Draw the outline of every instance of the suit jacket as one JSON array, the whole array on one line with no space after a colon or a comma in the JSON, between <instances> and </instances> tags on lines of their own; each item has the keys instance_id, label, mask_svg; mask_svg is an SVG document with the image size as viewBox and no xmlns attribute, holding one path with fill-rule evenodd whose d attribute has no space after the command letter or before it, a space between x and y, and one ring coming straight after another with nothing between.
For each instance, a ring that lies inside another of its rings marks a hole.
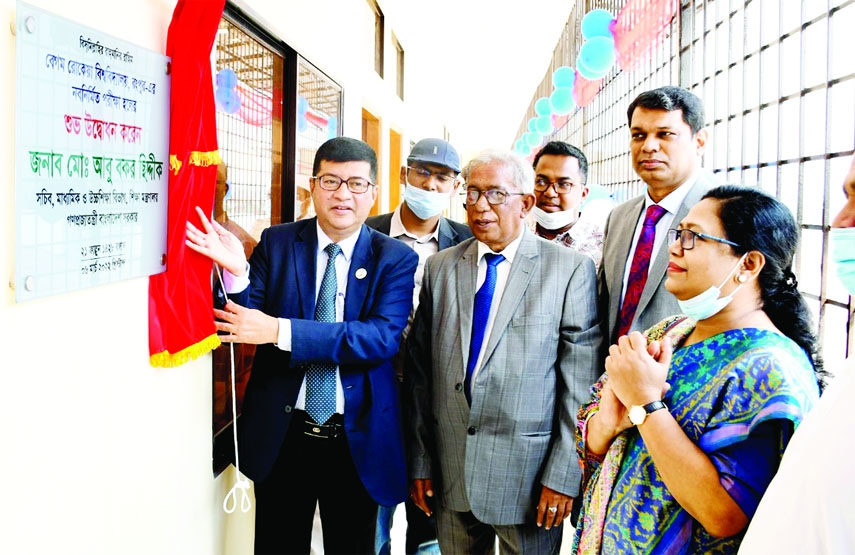
<instances>
[{"instance_id":1,"label":"suit jacket","mask_svg":"<svg viewBox=\"0 0 855 555\"><path fill-rule=\"evenodd\" d=\"M253 480L262 481L269 473L282 446L308 362L322 361L338 365L345 398L344 427L353 460L363 484L374 500L383 505L394 505L406 499L406 474L398 386L390 360L399 348L401 334L407 322L412 302L413 280L418 256L404 244L363 226L353 252L348 276L343 322L314 322L317 242L316 218L271 227L264 231L251 259L250 286L234 301L273 316L291 319L292 349L289 353L271 344L258 345L239 421L241 469ZM317 475L306 479L323 479Z\"/></svg>"},{"instance_id":2,"label":"suit jacket","mask_svg":"<svg viewBox=\"0 0 855 555\"><path fill-rule=\"evenodd\" d=\"M646 196L642 195L616 206L607 218L604 234L603 257L598 276L600 307L600 312L605 322L603 328L609 344L615 343L624 277L626 266L632 262L631 244L639 218L643 216ZM650 264L648 278L642 292L630 331L644 331L666 317L681 313L676 298L664 288L669 257L669 246L665 240ZM685 217L692 206L699 202L706 192L717 185L711 175L701 172L675 215L674 227Z\"/></svg>"},{"instance_id":3,"label":"suit jacket","mask_svg":"<svg viewBox=\"0 0 855 555\"><path fill-rule=\"evenodd\" d=\"M438 235L439 251L443 250L456 245L473 236L470 228L466 225L444 217L440 217ZM391 222L393 213L389 213L370 217L365 221L366 225L383 233L389 235L391 226Z\"/></svg>"},{"instance_id":4,"label":"suit jacket","mask_svg":"<svg viewBox=\"0 0 855 555\"><path fill-rule=\"evenodd\" d=\"M411 478L432 478L439 502L453 511L471 511L480 522L497 525L514 525L533 521L543 485L572 496L578 495L581 475L574 442L577 407L589 398L588 389L600 374L597 357L601 342L596 303L596 273L591 258L540 238L525 229L485 349L482 366L472 386L473 398L471 409L465 397L463 383L470 342L477 271L477 243L474 238L428 258L418 310L407 343L406 379L409 398L405 420L408 433Z\"/></svg>"}]
</instances>

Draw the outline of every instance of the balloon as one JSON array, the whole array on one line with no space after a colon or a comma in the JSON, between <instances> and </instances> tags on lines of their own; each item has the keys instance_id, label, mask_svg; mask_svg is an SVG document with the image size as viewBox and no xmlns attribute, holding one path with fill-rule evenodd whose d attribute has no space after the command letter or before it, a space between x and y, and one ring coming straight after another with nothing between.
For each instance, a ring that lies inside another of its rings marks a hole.
<instances>
[{"instance_id":1,"label":"balloon","mask_svg":"<svg viewBox=\"0 0 855 555\"><path fill-rule=\"evenodd\" d=\"M300 95L298 98L298 102L297 106L298 110L298 115L305 115L309 107L308 102L305 97Z\"/></svg>"},{"instance_id":2,"label":"balloon","mask_svg":"<svg viewBox=\"0 0 855 555\"><path fill-rule=\"evenodd\" d=\"M533 117L529 119L527 123L527 127L528 131L533 132L537 131L536 130L536 117Z\"/></svg>"},{"instance_id":3,"label":"balloon","mask_svg":"<svg viewBox=\"0 0 855 555\"><path fill-rule=\"evenodd\" d=\"M604 9L597 9L589 12L583 17L581 24L581 31L584 38L589 40L595 37L604 37L613 38L614 36L612 31L613 23L615 19L609 11Z\"/></svg>"},{"instance_id":4,"label":"balloon","mask_svg":"<svg viewBox=\"0 0 855 555\"><path fill-rule=\"evenodd\" d=\"M551 112L551 107L549 103L549 99L545 97L541 97L536 101L534 106L536 114L539 116L549 115Z\"/></svg>"},{"instance_id":5,"label":"balloon","mask_svg":"<svg viewBox=\"0 0 855 555\"><path fill-rule=\"evenodd\" d=\"M568 115L575 109L576 105L573 96L573 89L564 87L555 89L550 97L550 103L555 114L560 115Z\"/></svg>"},{"instance_id":6,"label":"balloon","mask_svg":"<svg viewBox=\"0 0 855 555\"><path fill-rule=\"evenodd\" d=\"M298 114L297 122L297 126L298 132L305 132L308 127L308 122L304 114Z\"/></svg>"},{"instance_id":7,"label":"balloon","mask_svg":"<svg viewBox=\"0 0 855 555\"><path fill-rule=\"evenodd\" d=\"M525 141L528 146L533 148L539 146L542 141L542 134L535 132L529 132L524 135Z\"/></svg>"},{"instance_id":8,"label":"balloon","mask_svg":"<svg viewBox=\"0 0 855 555\"><path fill-rule=\"evenodd\" d=\"M553 74L552 81L555 88L561 88L563 87L572 89L575 79L575 72L574 68L567 66L562 66L555 70Z\"/></svg>"},{"instance_id":9,"label":"balloon","mask_svg":"<svg viewBox=\"0 0 855 555\"><path fill-rule=\"evenodd\" d=\"M552 124L552 120L551 115L543 115L536 118L536 131L544 135L551 133L554 129Z\"/></svg>"},{"instance_id":10,"label":"balloon","mask_svg":"<svg viewBox=\"0 0 855 555\"><path fill-rule=\"evenodd\" d=\"M216 79L216 87L228 90L233 89L237 83L237 78L235 72L230 68L225 68L217 72Z\"/></svg>"},{"instance_id":11,"label":"balloon","mask_svg":"<svg viewBox=\"0 0 855 555\"><path fill-rule=\"evenodd\" d=\"M235 114L241 109L241 100L239 95L235 90L218 87L215 93L215 103L217 108L221 111L230 114Z\"/></svg>"},{"instance_id":12,"label":"balloon","mask_svg":"<svg viewBox=\"0 0 855 555\"><path fill-rule=\"evenodd\" d=\"M225 111L230 114L235 114L240 111L242 103L239 94L234 90L229 90L228 100L225 107Z\"/></svg>"},{"instance_id":13,"label":"balloon","mask_svg":"<svg viewBox=\"0 0 855 555\"><path fill-rule=\"evenodd\" d=\"M329 117L327 127L327 138L329 139L337 137L338 132L338 128L337 117L333 115Z\"/></svg>"},{"instance_id":14,"label":"balloon","mask_svg":"<svg viewBox=\"0 0 855 555\"><path fill-rule=\"evenodd\" d=\"M588 81L595 81L603 78L609 71L598 73L592 71L582 64L580 59L577 58L577 71L580 77Z\"/></svg>"},{"instance_id":15,"label":"balloon","mask_svg":"<svg viewBox=\"0 0 855 555\"><path fill-rule=\"evenodd\" d=\"M526 142L522 143L519 149L518 148L518 153L523 156L528 156L531 152L531 148Z\"/></svg>"},{"instance_id":16,"label":"balloon","mask_svg":"<svg viewBox=\"0 0 855 555\"><path fill-rule=\"evenodd\" d=\"M614 40L607 37L595 37L585 41L580 50L577 60L577 68L583 68L592 74L596 74L602 77L611 69L615 62L615 53Z\"/></svg>"}]
</instances>

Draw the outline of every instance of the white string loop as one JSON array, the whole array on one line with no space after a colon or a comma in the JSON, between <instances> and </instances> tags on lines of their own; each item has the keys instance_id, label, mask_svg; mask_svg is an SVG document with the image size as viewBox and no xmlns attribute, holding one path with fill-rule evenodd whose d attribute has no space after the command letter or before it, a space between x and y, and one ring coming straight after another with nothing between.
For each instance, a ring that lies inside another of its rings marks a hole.
<instances>
[{"instance_id":1,"label":"white string loop","mask_svg":"<svg viewBox=\"0 0 855 555\"><path fill-rule=\"evenodd\" d=\"M236 476L235 483L224 499L223 504L223 510L228 514L232 514L236 509L238 504L237 497L237 490L241 490L241 497L240 504L241 512L246 513L251 509L251 503L248 491L250 487L250 483L247 479L243 478L240 472L237 430L236 397L236 377L234 347L234 343L229 343L230 349L230 367L232 419L233 440L235 459L235 468ZM220 268L215 266L217 275L224 298L228 303L228 299L222 277Z\"/></svg>"}]
</instances>

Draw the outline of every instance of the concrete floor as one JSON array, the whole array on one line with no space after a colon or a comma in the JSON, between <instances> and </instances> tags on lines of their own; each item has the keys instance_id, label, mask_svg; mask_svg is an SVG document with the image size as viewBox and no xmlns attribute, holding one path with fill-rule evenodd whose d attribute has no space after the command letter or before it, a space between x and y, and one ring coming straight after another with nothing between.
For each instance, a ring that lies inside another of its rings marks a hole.
<instances>
[{"instance_id":1,"label":"concrete floor","mask_svg":"<svg viewBox=\"0 0 855 555\"><path fill-rule=\"evenodd\" d=\"M393 519L393 524L391 532L392 540L392 555L404 555L405 536L406 526L406 516L402 504L395 512ZM312 541L312 555L323 555L323 540L319 513L316 509ZM574 530L571 526L567 525L565 528L560 555L570 555Z\"/></svg>"}]
</instances>

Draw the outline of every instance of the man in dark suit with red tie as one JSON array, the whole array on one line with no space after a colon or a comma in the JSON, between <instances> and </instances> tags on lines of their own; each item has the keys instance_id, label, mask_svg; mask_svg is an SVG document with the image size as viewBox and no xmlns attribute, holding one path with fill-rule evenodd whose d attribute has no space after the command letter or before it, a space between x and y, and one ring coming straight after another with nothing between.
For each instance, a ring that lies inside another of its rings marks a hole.
<instances>
[{"instance_id":1,"label":"man in dark suit with red tie","mask_svg":"<svg viewBox=\"0 0 855 555\"><path fill-rule=\"evenodd\" d=\"M610 345L620 336L635 330L643 331L668 316L680 313L676 298L664 289L668 259L667 231L678 223L709 189L716 185L711 176L702 170L701 163L707 140L703 102L685 88L666 86L640 94L630 105L627 113L630 130L630 145L634 170L647 186L646 193L614 208L607 219L604 233L603 256L598 278L601 317L605 319L604 332Z\"/></svg>"},{"instance_id":2,"label":"man in dark suit with red tie","mask_svg":"<svg viewBox=\"0 0 855 555\"><path fill-rule=\"evenodd\" d=\"M398 387L391 361L397 350L410 311L417 257L409 247L363 225L376 196L376 153L364 142L342 137L329 140L317 150L310 187L317 217L267 228L247 264L239 240L198 211L202 229L187 222L187 246L225 267L224 285L232 300L215 313L222 340L259 344L239 421L241 470L254 481L256 500L255 553L308 553L316 502L320 507L325 553L373 553L377 505L394 505L406 499L406 482Z\"/></svg>"}]
</instances>

